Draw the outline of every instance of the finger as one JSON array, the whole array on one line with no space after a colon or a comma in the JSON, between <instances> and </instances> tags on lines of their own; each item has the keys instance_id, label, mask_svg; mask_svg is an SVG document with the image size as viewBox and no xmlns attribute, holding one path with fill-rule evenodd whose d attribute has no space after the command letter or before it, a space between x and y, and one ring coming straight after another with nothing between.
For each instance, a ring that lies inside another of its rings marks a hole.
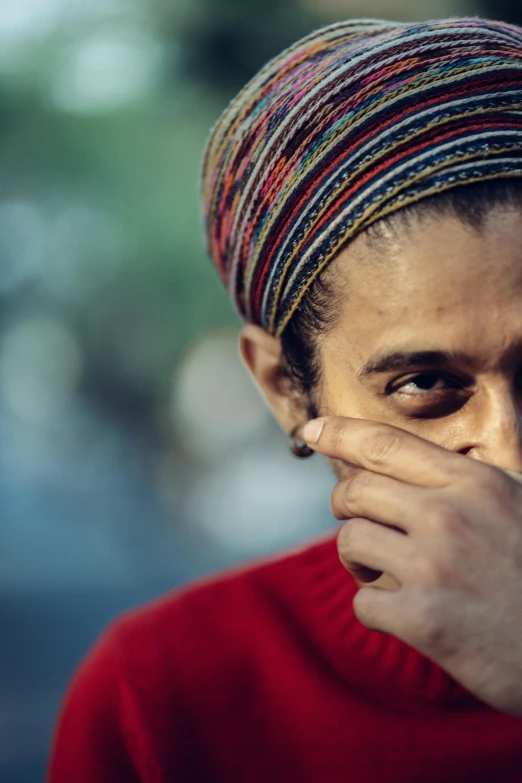
<instances>
[{"instance_id":1,"label":"finger","mask_svg":"<svg viewBox=\"0 0 522 783\"><path fill-rule=\"evenodd\" d=\"M338 534L337 541L337 548L340 559L345 568L355 577L363 581L373 581L378 577L373 572L385 572L393 577L401 585L407 570L408 564L415 555L415 545L411 538L389 528L366 519L358 518L351 520L343 525Z\"/></svg>"},{"instance_id":2,"label":"finger","mask_svg":"<svg viewBox=\"0 0 522 783\"><path fill-rule=\"evenodd\" d=\"M522 483L522 473L515 471L507 469L503 469L503 472L510 476L512 478L519 483Z\"/></svg>"},{"instance_id":3,"label":"finger","mask_svg":"<svg viewBox=\"0 0 522 783\"><path fill-rule=\"evenodd\" d=\"M334 459L338 459L355 466L421 486L443 487L453 483L456 475L476 468L470 468L471 460L401 429L377 422L343 417L327 417L309 422L300 430L300 435L312 449Z\"/></svg>"},{"instance_id":4,"label":"finger","mask_svg":"<svg viewBox=\"0 0 522 783\"><path fill-rule=\"evenodd\" d=\"M365 586L358 591L353 600L354 613L359 621L369 629L398 636L397 631L400 607L397 601L397 592L385 590L370 586Z\"/></svg>"},{"instance_id":5,"label":"finger","mask_svg":"<svg viewBox=\"0 0 522 783\"><path fill-rule=\"evenodd\" d=\"M426 489L366 470L360 470L352 476L339 482L334 489L331 496L331 509L334 517L340 520L356 517L362 517L409 532L416 530L422 525L426 514L426 507L432 498L433 488Z\"/></svg>"},{"instance_id":6,"label":"finger","mask_svg":"<svg viewBox=\"0 0 522 783\"><path fill-rule=\"evenodd\" d=\"M385 573L377 572L379 573L379 577L376 581L368 580L371 584L371 586L377 589L392 591L398 591L400 588L400 586L396 580L390 575Z\"/></svg>"}]
</instances>

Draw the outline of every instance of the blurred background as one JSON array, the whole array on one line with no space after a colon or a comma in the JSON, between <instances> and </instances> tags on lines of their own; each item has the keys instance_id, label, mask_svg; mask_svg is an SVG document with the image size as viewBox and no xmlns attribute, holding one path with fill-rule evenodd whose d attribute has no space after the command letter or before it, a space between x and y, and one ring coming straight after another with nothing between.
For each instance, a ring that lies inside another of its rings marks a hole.
<instances>
[{"instance_id":1,"label":"blurred background","mask_svg":"<svg viewBox=\"0 0 522 783\"><path fill-rule=\"evenodd\" d=\"M522 5L515 0L246 0L0 0L0 783L35 783L42 781L57 710L68 678L94 639L116 614L188 581L334 530L328 502L333 480L324 461L295 461L239 362L236 345L239 323L204 252L199 218L198 177L201 157L208 131L228 101L265 61L301 36L326 23L359 16L410 19L478 14L522 23Z\"/></svg>"}]
</instances>

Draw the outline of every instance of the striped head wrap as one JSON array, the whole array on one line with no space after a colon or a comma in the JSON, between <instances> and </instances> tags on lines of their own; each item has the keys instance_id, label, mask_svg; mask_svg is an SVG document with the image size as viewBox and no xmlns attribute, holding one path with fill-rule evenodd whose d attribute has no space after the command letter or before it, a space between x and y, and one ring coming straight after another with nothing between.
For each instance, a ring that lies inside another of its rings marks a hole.
<instances>
[{"instance_id":1,"label":"striped head wrap","mask_svg":"<svg viewBox=\"0 0 522 783\"><path fill-rule=\"evenodd\" d=\"M468 17L412 24L365 20L333 24L306 37L269 62L234 99L213 128L205 152L202 175L202 198L208 250L242 317L279 337L315 278L351 239L375 222L405 206L458 185L506 177L522 177L522 28Z\"/></svg>"}]
</instances>

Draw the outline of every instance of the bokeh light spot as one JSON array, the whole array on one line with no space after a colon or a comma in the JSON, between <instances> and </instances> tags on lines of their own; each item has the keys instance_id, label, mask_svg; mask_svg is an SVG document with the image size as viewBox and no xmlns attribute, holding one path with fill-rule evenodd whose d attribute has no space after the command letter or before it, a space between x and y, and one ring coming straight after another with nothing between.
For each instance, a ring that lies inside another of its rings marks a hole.
<instances>
[{"instance_id":1,"label":"bokeh light spot","mask_svg":"<svg viewBox=\"0 0 522 783\"><path fill-rule=\"evenodd\" d=\"M82 354L75 336L66 324L55 317L32 317L14 324L8 329L0 346L0 393L11 412L25 420L37 423L46 421L59 415L75 394L82 373Z\"/></svg>"}]
</instances>

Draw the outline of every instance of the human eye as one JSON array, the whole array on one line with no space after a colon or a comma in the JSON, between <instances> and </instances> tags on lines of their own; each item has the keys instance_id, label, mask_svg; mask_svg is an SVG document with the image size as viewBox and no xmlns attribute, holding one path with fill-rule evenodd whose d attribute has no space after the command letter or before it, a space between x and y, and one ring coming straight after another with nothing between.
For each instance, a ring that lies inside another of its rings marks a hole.
<instances>
[{"instance_id":1,"label":"human eye","mask_svg":"<svg viewBox=\"0 0 522 783\"><path fill-rule=\"evenodd\" d=\"M455 388L455 384L451 385L446 378L438 374L430 373L422 373L414 376L402 382L401 386L395 386L395 393L410 395L424 395L435 392L439 392L449 388Z\"/></svg>"},{"instance_id":2,"label":"human eye","mask_svg":"<svg viewBox=\"0 0 522 783\"><path fill-rule=\"evenodd\" d=\"M391 400L404 414L416 417L434 418L449 415L463 406L470 396L470 392L465 383L452 376L434 372L422 372L400 377L388 383L385 393Z\"/></svg>"}]
</instances>

